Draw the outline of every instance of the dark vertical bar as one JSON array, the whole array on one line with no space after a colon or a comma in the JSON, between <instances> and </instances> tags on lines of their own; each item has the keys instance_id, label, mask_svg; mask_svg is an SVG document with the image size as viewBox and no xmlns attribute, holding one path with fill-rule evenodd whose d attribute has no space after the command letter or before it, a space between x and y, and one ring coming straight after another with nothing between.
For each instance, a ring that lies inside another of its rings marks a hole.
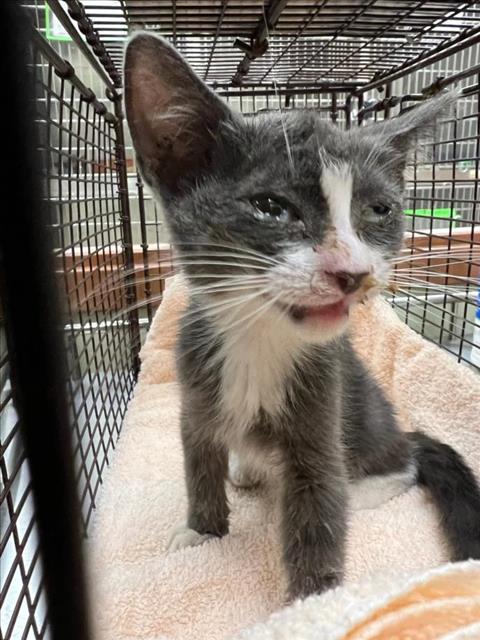
<instances>
[{"instance_id":1,"label":"dark vertical bar","mask_svg":"<svg viewBox=\"0 0 480 640\"><path fill-rule=\"evenodd\" d=\"M172 36L173 43L176 48L177 45L177 27L176 20L177 16L176 7L176 0L172 0L172 18L173 38Z\"/></svg>"},{"instance_id":2,"label":"dark vertical bar","mask_svg":"<svg viewBox=\"0 0 480 640\"><path fill-rule=\"evenodd\" d=\"M450 208L452 213L455 207L456 183L456 179L457 163L456 165L457 151L458 123L458 107L456 103L453 118L453 136L451 137L448 130L447 140L450 141L453 137L453 146L451 166L452 166L452 182L450 186ZM441 313L440 330L438 343L442 345L444 332L447 321L445 314L448 300L446 292L443 298L443 309ZM454 221L453 215L451 215L449 221L448 252L452 247L452 236ZM455 319L454 315L450 315L447 339L451 341L454 324ZM450 260L447 258L445 266L445 277L444 284L447 288L448 278L450 271ZM463 342L464 334L462 334L461 342L459 348L459 362L463 349ZM466 317L468 309L466 303L464 311ZM466 287L466 291L469 292L469 286L467 281ZM448 122L448 126L450 130L450 122ZM452 312L455 307L452 305ZM427 278L428 282L431 279Z\"/></svg>"},{"instance_id":3,"label":"dark vertical bar","mask_svg":"<svg viewBox=\"0 0 480 640\"><path fill-rule=\"evenodd\" d=\"M64 349L61 307L55 279L51 234L49 228L51 213L44 204L40 184L40 158L37 152L34 101L28 67L31 60L29 49L31 27L14 0L4 0L0 5L0 24L8 25L0 44L0 55L5 62L2 83L9 100L9 118L1 121L3 143L9 150L9 160L1 174L3 193L14 193L16 199L15 216L7 206L0 210L0 279L14 401L19 417L31 474L38 532L45 582L50 631L53 640L87 640L91 638L79 531L80 517L77 494L75 489L71 433L66 400L66 358ZM20 246L25 260L17 260Z\"/></svg>"},{"instance_id":4,"label":"dark vertical bar","mask_svg":"<svg viewBox=\"0 0 480 640\"><path fill-rule=\"evenodd\" d=\"M364 95L362 92L358 97L358 110L359 114L357 118L359 126L360 125L361 125L363 121L363 115L361 112L364 106Z\"/></svg>"},{"instance_id":5,"label":"dark vertical bar","mask_svg":"<svg viewBox=\"0 0 480 640\"><path fill-rule=\"evenodd\" d=\"M430 205L430 215L428 218L429 223L428 242L428 249L427 268L429 272L432 271L432 259L431 254L433 246L434 224L434 211L436 203L436 191L437 183L436 170L440 160L436 159L439 155L439 147L437 143L438 126L436 124L432 141L431 159L432 171L429 203ZM424 300L420 335L425 335L426 332L427 316L429 302L428 297L428 289L426 289L424 295ZM416 153L415 160L417 161L418 156Z\"/></svg>"},{"instance_id":6,"label":"dark vertical bar","mask_svg":"<svg viewBox=\"0 0 480 640\"><path fill-rule=\"evenodd\" d=\"M476 126L476 145L474 154L476 169L475 176L476 176L474 188L472 215L471 220L470 249L474 249L475 215L475 210L478 205L479 185L479 175L480 141L480 73L477 77L477 84L479 90L476 94L477 121ZM460 340L458 356L458 361L467 360L463 354L466 340L467 319L469 308L469 303L468 294L473 283L472 276L472 258L469 262L467 269L466 291L463 316L460 334ZM458 101L454 111L455 119L455 124L453 134L454 145L452 169L452 206L456 194L457 176L456 178L457 164L458 108ZM472 353L475 348L472 341ZM450 219L450 226L453 222L452 217ZM451 243L449 242L448 248L450 249ZM475 287L476 291L480 288ZM459 135L462 136L462 131Z\"/></svg>"},{"instance_id":7,"label":"dark vertical bar","mask_svg":"<svg viewBox=\"0 0 480 640\"><path fill-rule=\"evenodd\" d=\"M480 226L480 181L477 179L480 174L480 72L476 77L478 91L476 91L476 102L475 147L473 155L476 179L474 183L474 191L472 201L471 223L470 234L470 249L472 253L475 249L475 246L480 249L480 244L475 239L476 226ZM472 269L473 265L479 266L478 258L474 258L471 252L472 258L468 264L468 268L467 275L468 279L472 278ZM471 359L471 364L480 372L480 367L478 361L475 365ZM475 349L480 350L480 345L474 345L472 348L472 355ZM465 316L468 312L466 304ZM476 309L476 304L474 308L474 314Z\"/></svg>"},{"instance_id":8,"label":"dark vertical bar","mask_svg":"<svg viewBox=\"0 0 480 640\"><path fill-rule=\"evenodd\" d=\"M351 113L352 97L353 96L349 95L346 98L345 103L345 107L346 129L350 129L351 127Z\"/></svg>"},{"instance_id":9,"label":"dark vertical bar","mask_svg":"<svg viewBox=\"0 0 480 640\"><path fill-rule=\"evenodd\" d=\"M116 129L116 163L119 180L119 192L122 209L122 216L123 242L126 273L125 278L127 309L130 330L133 371L136 378L140 368L139 352L141 343L138 309L134 307L136 303L136 294L133 247L129 198L123 123L123 111L120 97L115 97L114 102L117 120Z\"/></svg>"},{"instance_id":10,"label":"dark vertical bar","mask_svg":"<svg viewBox=\"0 0 480 640\"><path fill-rule=\"evenodd\" d=\"M410 239L411 243L410 250L410 255L415 255L414 243L417 229L416 228L416 224L417 218L416 214L418 194L418 154L415 148L413 158L413 176L410 181L413 185L413 193L411 199L411 207L413 210L413 214L411 217L411 234ZM412 297L410 291L407 289L406 294L407 300L405 306L405 323L408 324L411 315L418 318L418 315L410 309L410 304ZM408 105L403 96L400 101L399 115L401 114Z\"/></svg>"},{"instance_id":11,"label":"dark vertical bar","mask_svg":"<svg viewBox=\"0 0 480 640\"><path fill-rule=\"evenodd\" d=\"M392 94L392 85L391 83L387 83L385 89L385 93L386 105L384 113L384 118L387 119L390 117L391 113L391 108L389 100L391 98Z\"/></svg>"},{"instance_id":12,"label":"dark vertical bar","mask_svg":"<svg viewBox=\"0 0 480 640\"><path fill-rule=\"evenodd\" d=\"M337 95L335 92L331 92L331 118L333 123L337 123L337 114L338 116L337 107Z\"/></svg>"},{"instance_id":13,"label":"dark vertical bar","mask_svg":"<svg viewBox=\"0 0 480 640\"><path fill-rule=\"evenodd\" d=\"M144 272L144 291L146 298L146 305L148 320L150 325L152 318L152 309L150 301L151 293L151 288L149 267L148 244L146 224L145 207L143 182L140 173L137 171L137 182L136 182L138 193L139 213L141 237L141 245L143 254Z\"/></svg>"}]
</instances>

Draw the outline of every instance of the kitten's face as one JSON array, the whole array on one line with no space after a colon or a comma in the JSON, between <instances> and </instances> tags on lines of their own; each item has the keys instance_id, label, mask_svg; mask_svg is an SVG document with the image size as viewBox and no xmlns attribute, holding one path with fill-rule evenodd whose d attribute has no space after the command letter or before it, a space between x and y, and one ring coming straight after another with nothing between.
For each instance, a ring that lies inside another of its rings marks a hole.
<instances>
[{"instance_id":1,"label":"kitten's face","mask_svg":"<svg viewBox=\"0 0 480 640\"><path fill-rule=\"evenodd\" d=\"M344 330L351 306L387 286L392 260L401 247L403 231L402 213L403 171L410 142L435 116L432 110L418 117L398 118L390 124L341 131L312 112L263 114L248 120L234 114L195 77L186 64L167 43L152 36L141 35L130 42L126 60L126 93L127 115L144 176L154 191L166 198L168 222L187 274L215 317L233 319L240 326L259 316L288 324L308 340L321 341L334 337Z\"/></svg>"},{"instance_id":2,"label":"kitten's face","mask_svg":"<svg viewBox=\"0 0 480 640\"><path fill-rule=\"evenodd\" d=\"M402 174L387 165L390 159L377 139L361 138L356 130L345 134L309 113L299 112L258 116L248 122L240 121L220 131L223 142L207 176L186 196L175 203L176 212L169 221L176 241L186 253L187 271L196 276L204 272L216 276L224 273L223 286L232 283L231 297L235 299L262 290L257 303L273 302L265 307L265 315L280 310L299 330L318 333L318 337L330 336L344 329L350 306L388 285L391 259L398 251L402 243L403 218L401 206L403 187ZM192 278L192 286L220 285L219 278ZM218 297L227 293L216 286L210 295Z\"/></svg>"}]
</instances>

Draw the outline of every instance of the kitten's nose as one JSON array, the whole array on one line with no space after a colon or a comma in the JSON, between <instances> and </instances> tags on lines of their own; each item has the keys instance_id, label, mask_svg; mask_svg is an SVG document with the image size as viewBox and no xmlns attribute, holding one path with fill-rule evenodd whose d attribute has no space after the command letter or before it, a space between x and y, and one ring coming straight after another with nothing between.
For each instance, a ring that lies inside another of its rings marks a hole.
<instances>
[{"instance_id":1,"label":"kitten's nose","mask_svg":"<svg viewBox=\"0 0 480 640\"><path fill-rule=\"evenodd\" d=\"M369 274L368 272L352 273L344 271L337 271L339 272L330 273L326 274L333 278L336 283L343 293L348 294L354 292L360 288L364 280Z\"/></svg>"}]
</instances>

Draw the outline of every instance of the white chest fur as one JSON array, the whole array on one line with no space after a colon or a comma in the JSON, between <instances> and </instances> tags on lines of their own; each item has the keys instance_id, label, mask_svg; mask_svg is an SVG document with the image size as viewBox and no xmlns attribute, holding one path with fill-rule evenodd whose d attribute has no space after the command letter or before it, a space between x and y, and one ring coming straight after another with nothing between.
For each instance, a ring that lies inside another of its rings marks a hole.
<instances>
[{"instance_id":1,"label":"white chest fur","mask_svg":"<svg viewBox=\"0 0 480 640\"><path fill-rule=\"evenodd\" d=\"M224 335L224 341L220 355L222 362L221 391L222 421L224 425L221 436L231 448L241 448L243 437L257 417L260 409L273 417L281 412L285 401L286 383L293 370L296 357L301 353L302 343L295 331L280 317L269 315L246 328L239 326Z\"/></svg>"}]
</instances>

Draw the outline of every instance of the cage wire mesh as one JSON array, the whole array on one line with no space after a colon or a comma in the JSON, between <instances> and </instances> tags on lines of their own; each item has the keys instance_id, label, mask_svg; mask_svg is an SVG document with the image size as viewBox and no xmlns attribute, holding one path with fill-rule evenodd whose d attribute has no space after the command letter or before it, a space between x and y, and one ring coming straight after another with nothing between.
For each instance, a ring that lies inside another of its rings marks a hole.
<instances>
[{"instance_id":1,"label":"cage wire mesh","mask_svg":"<svg viewBox=\"0 0 480 640\"><path fill-rule=\"evenodd\" d=\"M44 195L52 210L55 262L59 285L65 295L65 340L68 358L68 396L74 435L74 455L84 531L88 527L104 471L111 458L134 385L136 360L140 339L130 313L124 311L134 303L128 272L131 267L127 258L126 210L122 198L122 173L125 169L120 120L114 115L114 104L106 98L102 103L58 52L65 51L66 42L52 49L41 36L32 40L31 70L36 102L36 116L43 167ZM1 568L0 597L2 639L48 637L38 542L36 534L31 480L20 432L21 428L12 401L5 336L2 327L0 350L0 428L1 514L0 539ZM43 3L27 5L38 28L37 35L45 31L45 9ZM77 56L79 73L86 63L71 42L68 51ZM96 77L96 92L105 97L105 87L100 91ZM91 69L84 81L92 80Z\"/></svg>"},{"instance_id":2,"label":"cage wire mesh","mask_svg":"<svg viewBox=\"0 0 480 640\"><path fill-rule=\"evenodd\" d=\"M436 129L434 141L426 148L426 159L417 156L409 168L410 179L407 190L406 212L409 231L406 247L413 260L404 262L400 276L406 284L398 290L391 300L398 313L410 326L454 355L461 361L480 370L480 345L478 339L474 342L475 317L478 307L478 296L480 285L480 219L478 189L479 167L479 87L477 76L472 84L464 89L463 94L458 100L453 114Z\"/></svg>"},{"instance_id":3,"label":"cage wire mesh","mask_svg":"<svg viewBox=\"0 0 480 640\"><path fill-rule=\"evenodd\" d=\"M360 120L391 117L415 105L429 94L431 89L449 85L456 79L455 89L459 94L453 113L435 129L432 141L424 146L414 157L407 171L406 214L407 236L405 241L406 251L413 259L404 261L398 274L405 284L390 300L398 314L407 324L476 370L480 368L480 345L473 339L480 281L479 151L480 147L479 114L480 77L478 65L473 64L480 58L480 47L475 45L437 63L401 78L387 88L388 96L375 96L372 91L363 96L363 104L368 106L360 110Z\"/></svg>"},{"instance_id":4,"label":"cage wire mesh","mask_svg":"<svg viewBox=\"0 0 480 640\"><path fill-rule=\"evenodd\" d=\"M69 357L68 396L74 432L75 457L84 531L88 530L104 470L110 461L135 382L139 346L161 299L166 274L171 272L169 239L162 211L143 184L137 171L131 141L123 126L120 102L112 99L118 86L122 44L131 25L163 30L195 66L198 72L236 109L248 115L267 110L304 108L315 110L341 127L394 116L440 88L439 78L456 77L462 90L454 113L438 127L425 155L414 157L409 170L405 211L407 224L405 285L387 296L402 320L473 368L480 369L480 346L473 337L480 270L480 209L479 200L480 128L479 5L472 2L426 3L326 0L316 2L200 3L192 15L192 2L122 0L50 2L55 12L41 0L21 0L34 22L36 37L32 39L32 75L35 87L38 129L44 165L45 196L53 210L56 265L59 285L65 294L65 340ZM30 478L11 392L5 335L0 324L0 523L0 635L4 640L49 637ZM99 73L86 48L57 28L55 18L62 7L69 9L109 75ZM234 39L261 35L265 24L276 33L266 53L257 59L232 46ZM409 64L453 46L452 55L409 70ZM399 73L386 84L375 76L398 67Z\"/></svg>"}]
</instances>

